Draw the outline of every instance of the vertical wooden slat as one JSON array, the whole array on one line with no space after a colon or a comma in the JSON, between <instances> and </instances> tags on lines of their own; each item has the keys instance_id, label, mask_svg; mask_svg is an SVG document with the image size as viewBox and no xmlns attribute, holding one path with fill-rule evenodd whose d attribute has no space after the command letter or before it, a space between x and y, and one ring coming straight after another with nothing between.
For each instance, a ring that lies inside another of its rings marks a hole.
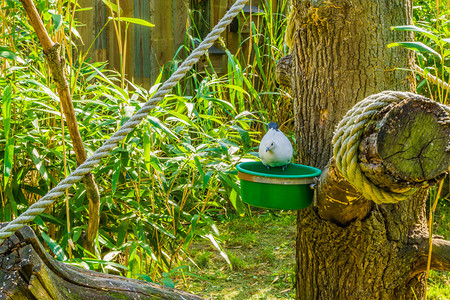
<instances>
[{"instance_id":1,"label":"vertical wooden slat","mask_svg":"<svg viewBox=\"0 0 450 300\"><path fill-rule=\"evenodd\" d=\"M152 31L152 42L153 44L152 51L154 62L152 65L152 69L151 78L153 82L159 74L161 68L164 64L172 59L173 55L173 36L172 7L172 1L166 1L154 1L154 5L153 16L155 24L158 24L158 30Z\"/></svg>"},{"instance_id":2,"label":"vertical wooden slat","mask_svg":"<svg viewBox=\"0 0 450 300\"><path fill-rule=\"evenodd\" d=\"M122 29L123 35L122 40L125 48L123 53L125 62L125 68L124 73L131 79L132 74L130 73L130 69L131 63L134 59L132 60L133 54L130 50L134 48L133 44L134 42L134 38L133 34L136 27L141 25L129 24L126 30L126 23L122 21ZM121 0L120 3L123 13L120 15L123 17L133 17L134 11L133 12L134 5L134 1L129 1ZM125 35L126 37L126 45L125 42Z\"/></svg>"},{"instance_id":3,"label":"vertical wooden slat","mask_svg":"<svg viewBox=\"0 0 450 300\"><path fill-rule=\"evenodd\" d=\"M187 21L189 16L188 13L188 7L189 5L188 0L172 0L172 7L173 29L173 46L174 54L178 49L184 42L185 35L187 27Z\"/></svg>"},{"instance_id":4,"label":"vertical wooden slat","mask_svg":"<svg viewBox=\"0 0 450 300\"><path fill-rule=\"evenodd\" d=\"M94 4L89 0L79 0L78 2L82 8L91 8L90 10L78 11L75 16L79 20L85 25L77 27L78 32L79 32L82 39L82 44L77 41L77 45L79 49L83 52L87 50L89 46L92 42L95 36L94 33L94 17L95 13L94 8Z\"/></svg>"},{"instance_id":5,"label":"vertical wooden slat","mask_svg":"<svg viewBox=\"0 0 450 300\"><path fill-rule=\"evenodd\" d=\"M151 37L151 30L157 30L158 23L155 28L151 28L143 26L135 26L134 43L134 58L135 64L134 66L135 70L134 74L136 81L140 83L144 83L146 78L150 78L150 72L151 68L150 64L151 50L151 45L150 41ZM134 17L137 18L152 22L150 15L150 4L148 0L134 0Z\"/></svg>"},{"instance_id":6,"label":"vertical wooden slat","mask_svg":"<svg viewBox=\"0 0 450 300\"><path fill-rule=\"evenodd\" d=\"M107 14L108 14L106 5L100 0L94 0L94 14L87 25L90 26L89 29L94 31L93 34L94 34L92 38L95 38L103 28L107 21ZM107 26L94 42L94 53L93 53L95 61L107 61L107 40L109 28Z\"/></svg>"}]
</instances>

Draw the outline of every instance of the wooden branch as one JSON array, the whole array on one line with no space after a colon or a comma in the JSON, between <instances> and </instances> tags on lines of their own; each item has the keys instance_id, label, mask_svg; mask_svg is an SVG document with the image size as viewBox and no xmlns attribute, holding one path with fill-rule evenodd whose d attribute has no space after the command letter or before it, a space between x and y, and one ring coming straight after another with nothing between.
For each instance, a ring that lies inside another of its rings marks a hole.
<instances>
[{"instance_id":1,"label":"wooden branch","mask_svg":"<svg viewBox=\"0 0 450 300\"><path fill-rule=\"evenodd\" d=\"M30 227L26 226L4 241L0 248L0 299L123 299L203 299L200 297L175 289L147 282L82 269L57 261L46 252Z\"/></svg>"},{"instance_id":2,"label":"wooden branch","mask_svg":"<svg viewBox=\"0 0 450 300\"><path fill-rule=\"evenodd\" d=\"M367 177L376 185L387 190L400 193L413 187L418 188L431 185L442 178L446 173L450 164L450 127L449 116L440 105L433 101L421 97L416 99L408 99L388 107L379 113L365 129L359 148L358 160L361 167ZM350 183L346 181L337 169L332 158L322 176L316 206L321 217L339 224L347 224L356 219L364 219L371 210L373 203L365 199Z\"/></svg>"},{"instance_id":3,"label":"wooden branch","mask_svg":"<svg viewBox=\"0 0 450 300\"><path fill-rule=\"evenodd\" d=\"M276 81L282 86L290 88L292 84L291 83L293 68L294 62L294 58L292 55L288 55L283 57L277 61L276 70L275 68Z\"/></svg>"},{"instance_id":4,"label":"wooden branch","mask_svg":"<svg viewBox=\"0 0 450 300\"><path fill-rule=\"evenodd\" d=\"M431 269L436 270L450 271L450 241L437 238L433 238L432 241ZM419 258L416 265L414 267L414 275L427 270L427 264L429 248L429 242L428 237L424 236L421 240L418 246L419 250Z\"/></svg>"},{"instance_id":5,"label":"wooden branch","mask_svg":"<svg viewBox=\"0 0 450 300\"><path fill-rule=\"evenodd\" d=\"M73 105L68 83L65 74L65 62L64 58L60 56L59 50L60 46L52 41L49 36L34 4L32 0L20 0L25 10L41 44L55 82L62 106L67 125L74 149L78 166L88 158L86 154L79 130ZM87 197L89 201L89 222L85 241L83 246L92 252L94 240L98 230L99 224L100 195L93 175L89 173L83 177L83 182L85 186Z\"/></svg>"},{"instance_id":6,"label":"wooden branch","mask_svg":"<svg viewBox=\"0 0 450 300\"><path fill-rule=\"evenodd\" d=\"M331 159L323 172L323 176L321 176L319 185L320 187L318 194L316 205L319 209L318 211L321 218L332 221L337 224L346 225L357 219L361 220L366 217L373 207L373 202L367 200L344 178L336 167L334 159Z\"/></svg>"}]
</instances>

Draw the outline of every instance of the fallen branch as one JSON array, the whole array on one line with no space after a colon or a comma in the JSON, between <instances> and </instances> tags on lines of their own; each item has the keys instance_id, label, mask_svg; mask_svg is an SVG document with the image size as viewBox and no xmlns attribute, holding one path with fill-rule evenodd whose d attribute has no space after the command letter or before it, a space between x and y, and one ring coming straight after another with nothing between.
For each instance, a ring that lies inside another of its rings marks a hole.
<instances>
[{"instance_id":1,"label":"fallen branch","mask_svg":"<svg viewBox=\"0 0 450 300\"><path fill-rule=\"evenodd\" d=\"M433 236L432 243L431 264L430 268L434 270L449 271L450 269L450 241L434 237ZM423 237L418 246L419 253L419 257L416 264L414 268L414 273L411 275L413 276L419 273L427 271L427 265L429 249L429 241L428 237Z\"/></svg>"},{"instance_id":2,"label":"fallen branch","mask_svg":"<svg viewBox=\"0 0 450 300\"><path fill-rule=\"evenodd\" d=\"M25 226L3 242L0 247L0 299L123 299L141 299L198 300L204 298L175 289L148 282L86 270L57 261L47 253L30 227Z\"/></svg>"}]
</instances>

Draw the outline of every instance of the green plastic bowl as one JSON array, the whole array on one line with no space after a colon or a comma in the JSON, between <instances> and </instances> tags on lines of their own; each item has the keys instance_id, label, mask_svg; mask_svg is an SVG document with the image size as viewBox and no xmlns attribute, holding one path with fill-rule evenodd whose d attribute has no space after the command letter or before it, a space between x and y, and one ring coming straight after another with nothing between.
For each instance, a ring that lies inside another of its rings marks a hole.
<instances>
[{"instance_id":1,"label":"green plastic bowl","mask_svg":"<svg viewBox=\"0 0 450 300\"><path fill-rule=\"evenodd\" d=\"M241 185L241 196L244 202L250 205L263 208L286 210L293 210L307 208L313 202L314 191L310 185L315 182L315 177L320 176L321 170L313 167L297 164L289 164L287 168L283 171L281 167L272 167L268 169L260 162L245 162L237 165L238 175Z\"/></svg>"}]
</instances>

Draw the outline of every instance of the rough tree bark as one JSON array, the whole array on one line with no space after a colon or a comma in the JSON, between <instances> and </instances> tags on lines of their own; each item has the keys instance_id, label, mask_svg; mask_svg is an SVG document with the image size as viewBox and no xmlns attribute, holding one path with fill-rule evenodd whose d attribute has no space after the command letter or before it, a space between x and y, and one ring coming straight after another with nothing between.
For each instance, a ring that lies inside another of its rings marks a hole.
<instances>
[{"instance_id":1,"label":"rough tree bark","mask_svg":"<svg viewBox=\"0 0 450 300\"><path fill-rule=\"evenodd\" d=\"M59 51L60 45L52 41L47 32L36 8L32 0L20 0L25 10L41 44L46 58L55 82L60 99L74 149L78 166L88 158L86 154L79 130L73 105L68 83L65 74L65 60L60 56ZM99 225L100 195L92 172L85 175L82 180L86 190L86 196L89 202L89 217L88 226L84 243L84 247L92 252L95 238L97 234Z\"/></svg>"},{"instance_id":2,"label":"rough tree bark","mask_svg":"<svg viewBox=\"0 0 450 300\"><path fill-rule=\"evenodd\" d=\"M375 184L394 191L400 191L407 186L415 186L418 190L412 197L397 204L377 204L364 198L340 173L333 160L331 142L335 127L349 109L365 97L385 90L414 91L412 74L395 68L413 68L413 54L401 49L389 49L385 46L391 42L411 39L404 33L391 31L390 26L412 24L412 0L391 1L347 0L324 1L318 0L293 0L287 35L292 51L291 56L279 62L278 76L280 83L291 87L294 101L298 162L324 169L316 204L298 212L297 261L297 299L424 299L426 262L428 238L425 209L428 185L442 178L449 165L448 147L437 146L434 153L425 151L427 146L423 145L416 149L419 160L406 162L406 154L399 150L408 138L403 132L414 135L417 140L428 138L425 143L432 144L435 138L443 140L446 146L449 142L448 122L439 122L444 112L422 99L405 101L395 107L389 107L367 127L359 150L359 164L366 174ZM434 238L432 268L449 269L450 242ZM427 135L437 127L440 131L434 138ZM424 161L433 156L442 160ZM426 113L430 109L436 109L433 113Z\"/></svg>"},{"instance_id":3,"label":"rough tree bark","mask_svg":"<svg viewBox=\"0 0 450 300\"><path fill-rule=\"evenodd\" d=\"M30 227L26 226L0 244L0 299L90 299L143 299L198 300L204 298L175 289L151 283L97 272L89 271L56 261L47 253Z\"/></svg>"}]
</instances>

